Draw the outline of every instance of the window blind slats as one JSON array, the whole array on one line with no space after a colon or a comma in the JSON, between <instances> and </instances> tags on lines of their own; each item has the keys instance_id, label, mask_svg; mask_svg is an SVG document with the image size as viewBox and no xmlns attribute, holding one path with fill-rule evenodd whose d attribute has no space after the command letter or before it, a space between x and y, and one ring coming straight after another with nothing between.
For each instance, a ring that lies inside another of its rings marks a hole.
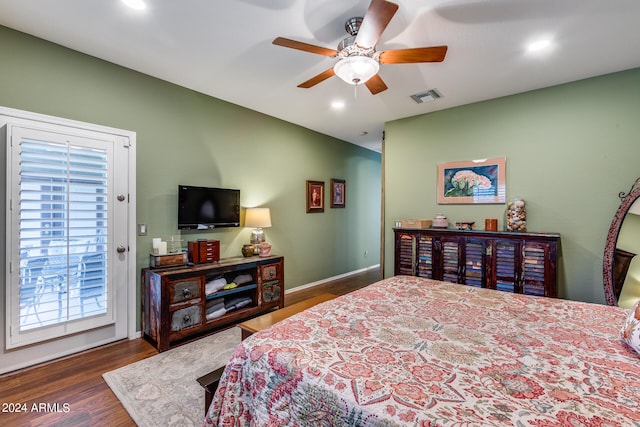
<instances>
[{"instance_id":1,"label":"window blind slats","mask_svg":"<svg viewBox=\"0 0 640 427\"><path fill-rule=\"evenodd\" d=\"M105 313L107 306L107 249L108 188L107 165L108 157L105 150L53 142L23 139L20 144L19 178L20 276L20 330L27 330L84 318Z\"/></svg>"}]
</instances>

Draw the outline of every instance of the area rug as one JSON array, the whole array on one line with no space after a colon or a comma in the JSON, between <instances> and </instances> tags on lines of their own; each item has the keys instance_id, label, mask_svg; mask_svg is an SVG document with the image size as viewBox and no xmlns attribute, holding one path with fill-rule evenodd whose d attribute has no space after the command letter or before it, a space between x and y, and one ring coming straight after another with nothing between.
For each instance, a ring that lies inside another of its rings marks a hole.
<instances>
[{"instance_id":1,"label":"area rug","mask_svg":"<svg viewBox=\"0 0 640 427\"><path fill-rule=\"evenodd\" d=\"M204 389L197 383L196 379L226 364L234 349L242 341L240 328L234 327L218 333L109 372L102 375L104 379L138 426L144 427L169 426L201 426L204 418Z\"/></svg>"}]
</instances>

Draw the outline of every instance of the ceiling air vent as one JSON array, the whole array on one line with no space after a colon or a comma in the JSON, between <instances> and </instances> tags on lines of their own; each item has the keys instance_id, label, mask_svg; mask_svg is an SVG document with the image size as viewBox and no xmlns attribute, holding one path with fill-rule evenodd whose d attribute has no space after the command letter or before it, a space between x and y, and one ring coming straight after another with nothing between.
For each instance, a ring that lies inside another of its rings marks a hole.
<instances>
[{"instance_id":1,"label":"ceiling air vent","mask_svg":"<svg viewBox=\"0 0 640 427\"><path fill-rule=\"evenodd\" d=\"M442 95L435 89L431 89L424 92L422 92L417 94L411 95L411 97L416 103L420 103L433 101L437 99L442 98Z\"/></svg>"}]
</instances>

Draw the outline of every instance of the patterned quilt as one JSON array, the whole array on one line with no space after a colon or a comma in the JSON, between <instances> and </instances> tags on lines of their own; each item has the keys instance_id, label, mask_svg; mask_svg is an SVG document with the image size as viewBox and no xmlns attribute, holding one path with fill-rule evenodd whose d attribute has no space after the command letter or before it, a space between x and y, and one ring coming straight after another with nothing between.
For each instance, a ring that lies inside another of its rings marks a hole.
<instances>
[{"instance_id":1,"label":"patterned quilt","mask_svg":"<svg viewBox=\"0 0 640 427\"><path fill-rule=\"evenodd\" d=\"M204 424L226 426L502 426L640 426L640 357L621 341L619 333L628 312L622 308L547 298L526 296L406 276L397 276L311 308L250 337L238 346L228 364Z\"/></svg>"}]
</instances>

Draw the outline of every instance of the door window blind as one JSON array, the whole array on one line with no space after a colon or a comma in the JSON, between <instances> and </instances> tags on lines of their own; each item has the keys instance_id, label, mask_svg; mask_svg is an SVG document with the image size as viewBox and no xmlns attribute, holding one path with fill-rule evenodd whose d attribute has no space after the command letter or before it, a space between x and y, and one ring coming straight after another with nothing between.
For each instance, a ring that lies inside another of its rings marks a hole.
<instances>
[{"instance_id":1,"label":"door window blind","mask_svg":"<svg viewBox=\"0 0 640 427\"><path fill-rule=\"evenodd\" d=\"M70 142L56 142L22 138L19 144L19 198L18 202L20 259L19 290L19 330L23 331L77 320L107 313L109 300L107 269L108 219L108 159L107 150L74 144Z\"/></svg>"}]
</instances>

